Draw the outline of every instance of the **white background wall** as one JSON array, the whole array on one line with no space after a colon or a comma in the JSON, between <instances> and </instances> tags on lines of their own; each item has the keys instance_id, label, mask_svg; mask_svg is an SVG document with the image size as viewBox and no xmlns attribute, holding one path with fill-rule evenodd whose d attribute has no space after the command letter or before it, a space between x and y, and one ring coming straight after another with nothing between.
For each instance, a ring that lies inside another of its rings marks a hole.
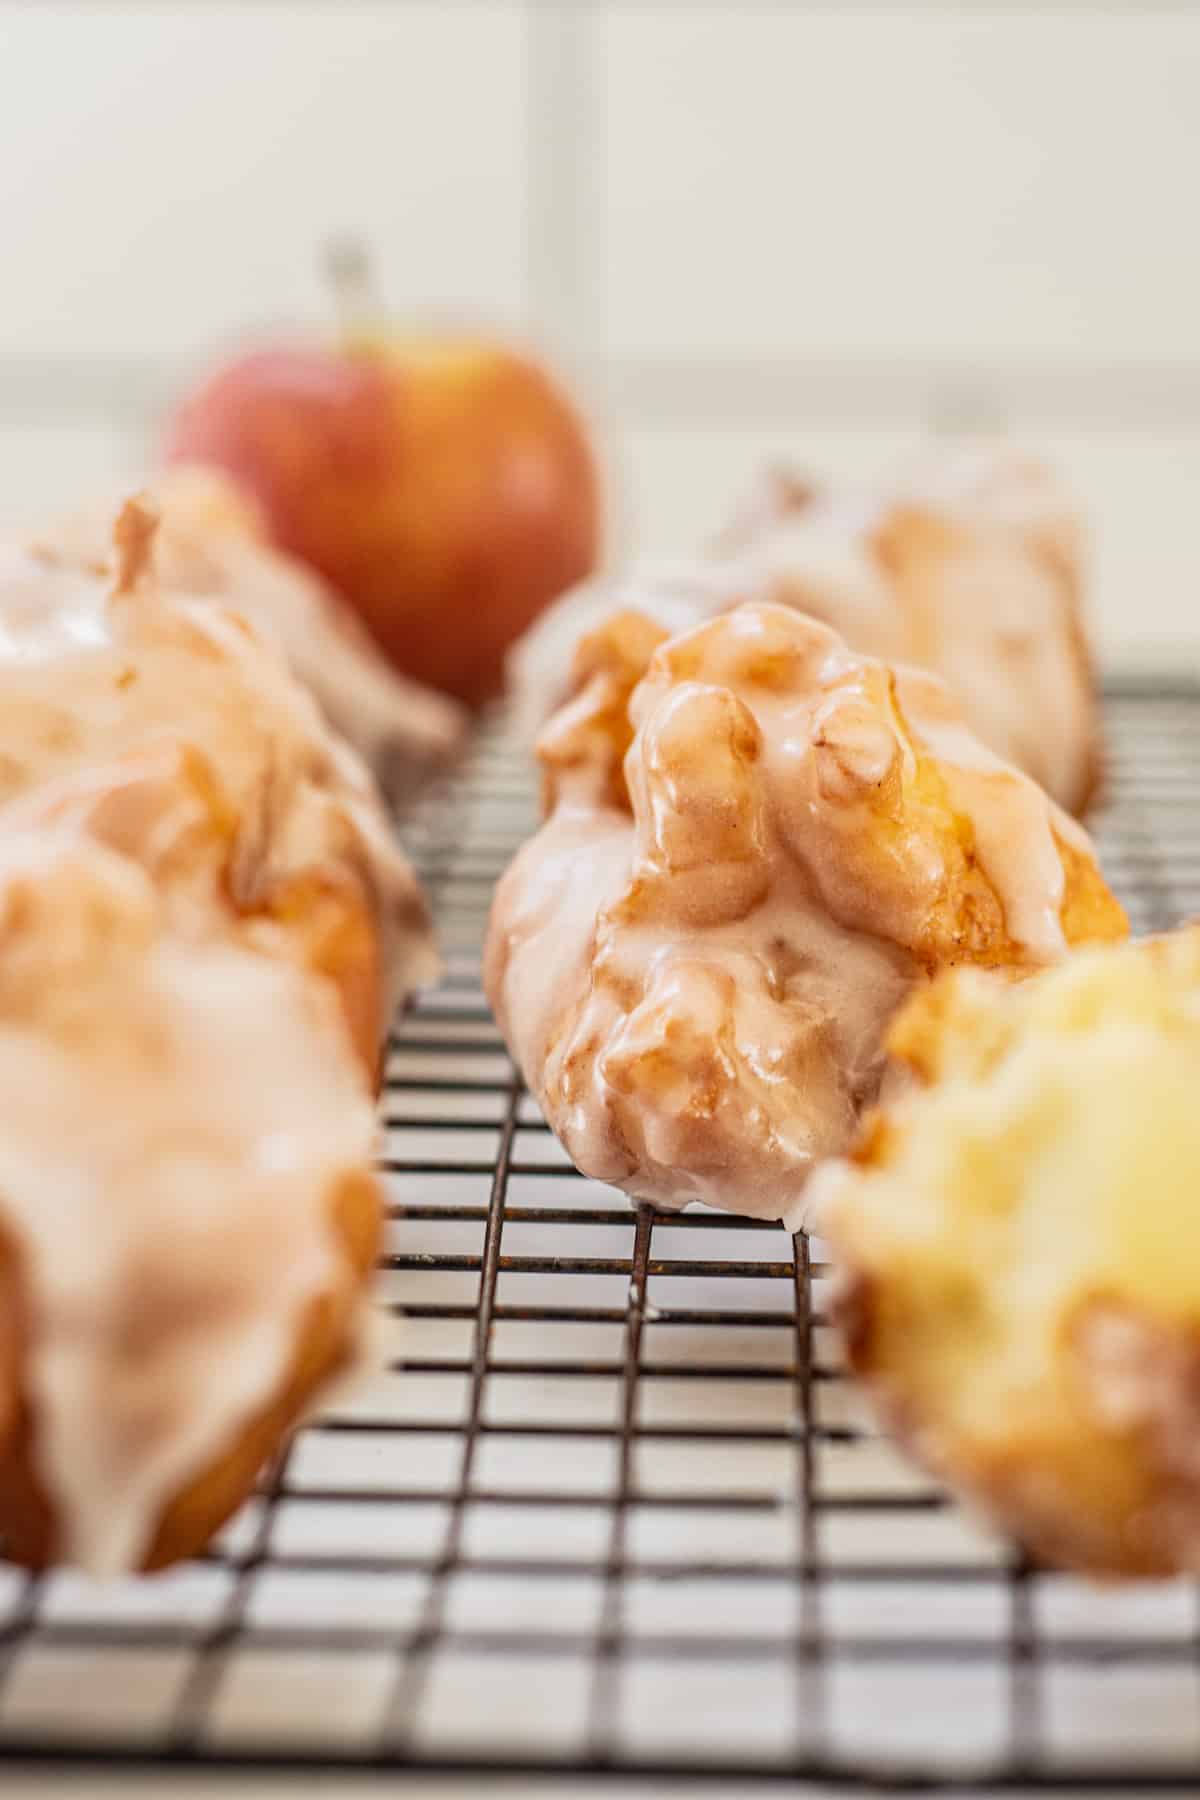
<instances>
[{"instance_id":1,"label":"white background wall","mask_svg":"<svg viewBox=\"0 0 1200 1800\"><path fill-rule=\"evenodd\" d=\"M984 422L1048 449L1076 482L1095 519L1098 627L1111 661L1200 657L1200 3L1003 0L525 0L0 0L0 521L25 516L145 459L164 408L189 371L251 330L322 316L316 248L332 231L362 232L397 308L484 316L549 343L587 388L613 457L621 532L656 550L686 547L707 534L765 455L785 452L849 473L869 473L939 422Z\"/></svg>"}]
</instances>

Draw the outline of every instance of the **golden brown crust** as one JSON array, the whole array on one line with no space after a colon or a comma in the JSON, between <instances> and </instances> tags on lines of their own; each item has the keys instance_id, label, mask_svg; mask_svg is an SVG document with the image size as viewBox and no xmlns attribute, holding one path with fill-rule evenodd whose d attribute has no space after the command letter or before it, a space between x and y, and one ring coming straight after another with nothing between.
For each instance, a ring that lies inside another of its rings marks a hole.
<instances>
[{"instance_id":1,"label":"golden brown crust","mask_svg":"<svg viewBox=\"0 0 1200 1800\"><path fill-rule=\"evenodd\" d=\"M1129 923L1124 908L1104 882L1096 880L1096 865L1091 856L1082 853L1077 845L1056 834L1066 876L1062 913L1064 932L1071 945L1102 942L1118 942L1129 936Z\"/></svg>"},{"instance_id":2,"label":"golden brown crust","mask_svg":"<svg viewBox=\"0 0 1200 1800\"><path fill-rule=\"evenodd\" d=\"M369 1080L376 1084L388 1018L386 969L378 928L378 909L352 858L303 868L247 898L239 890L239 820L209 758L188 743L157 743L90 772L40 785L5 811L5 827L10 832L69 826L147 866L160 890L209 895L222 911L227 932L261 944L263 924L272 927L271 953L285 952L300 965L333 984L353 1044ZM418 939L429 929L425 899L414 882L404 913L405 896L397 893L397 929Z\"/></svg>"},{"instance_id":3,"label":"golden brown crust","mask_svg":"<svg viewBox=\"0 0 1200 1800\"><path fill-rule=\"evenodd\" d=\"M352 1044L373 1087L378 1087L382 1072L383 1049L389 1020L385 998L387 990L383 961L372 908L360 886L351 879L331 873L300 876L272 895L266 911L272 922L283 929L302 965L334 985Z\"/></svg>"},{"instance_id":4,"label":"golden brown crust","mask_svg":"<svg viewBox=\"0 0 1200 1800\"><path fill-rule=\"evenodd\" d=\"M21 1351L26 1332L15 1251L9 1235L0 1228L0 1467L4 1466L11 1453L11 1448L21 1429L19 1374Z\"/></svg>"},{"instance_id":5,"label":"golden brown crust","mask_svg":"<svg viewBox=\"0 0 1200 1800\"><path fill-rule=\"evenodd\" d=\"M543 773L543 813L550 814L557 802L565 780L586 770L597 803L630 810L623 762L635 736L628 705L633 692L667 633L644 614L630 609L619 611L581 639L573 657L570 679L562 704L538 739L537 754Z\"/></svg>"},{"instance_id":6,"label":"golden brown crust","mask_svg":"<svg viewBox=\"0 0 1200 1800\"><path fill-rule=\"evenodd\" d=\"M1126 1313L1126 1323L1144 1346L1134 1359L1146 1365L1147 1386L1162 1390L1161 1401L1151 1396L1113 1431L1093 1396L1109 1370L1088 1368L1086 1321L1089 1310L1103 1312L1107 1303L1099 1297L1081 1298L1067 1332L1079 1411L1068 1431L1054 1415L1028 1418L1004 1443L972 1448L967 1459L962 1445L941 1432L917 1399L892 1378L892 1344L916 1322L897 1308L888 1313L888 1282L854 1271L834 1283L830 1319L841 1334L850 1370L871 1386L886 1429L930 1474L957 1487L1043 1564L1105 1579L1157 1579L1200 1567L1200 1460L1175 1453L1178 1442L1194 1443L1200 1426L1200 1329L1166 1335L1156 1320Z\"/></svg>"},{"instance_id":7,"label":"golden brown crust","mask_svg":"<svg viewBox=\"0 0 1200 1800\"><path fill-rule=\"evenodd\" d=\"M140 1567L148 1573L197 1554L250 1494L259 1475L307 1409L315 1392L339 1371L353 1352L353 1321L379 1246L381 1197L377 1182L365 1173L345 1179L330 1200L331 1220L343 1255L339 1285L314 1301L304 1318L288 1373L270 1402L241 1430L235 1443L184 1487L162 1513ZM30 1328L24 1305L18 1263L10 1243L0 1237L0 1544L7 1559L37 1570L58 1561L56 1519L37 1475L33 1418L19 1373Z\"/></svg>"}]
</instances>

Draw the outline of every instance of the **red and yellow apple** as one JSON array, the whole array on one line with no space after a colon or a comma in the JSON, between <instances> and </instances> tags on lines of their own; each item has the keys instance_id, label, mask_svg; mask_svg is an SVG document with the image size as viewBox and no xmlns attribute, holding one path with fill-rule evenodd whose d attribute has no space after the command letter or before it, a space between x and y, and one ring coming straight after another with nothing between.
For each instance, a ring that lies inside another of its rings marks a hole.
<instances>
[{"instance_id":1,"label":"red and yellow apple","mask_svg":"<svg viewBox=\"0 0 1200 1800\"><path fill-rule=\"evenodd\" d=\"M257 503L278 546L314 566L346 597L399 670L476 705L501 690L505 649L557 595L592 571L599 549L601 505L597 465L582 420L556 381L532 360L485 338L374 333L350 337L342 347L300 346L253 351L217 371L179 410L168 433L168 460L214 464L229 473Z\"/></svg>"}]
</instances>

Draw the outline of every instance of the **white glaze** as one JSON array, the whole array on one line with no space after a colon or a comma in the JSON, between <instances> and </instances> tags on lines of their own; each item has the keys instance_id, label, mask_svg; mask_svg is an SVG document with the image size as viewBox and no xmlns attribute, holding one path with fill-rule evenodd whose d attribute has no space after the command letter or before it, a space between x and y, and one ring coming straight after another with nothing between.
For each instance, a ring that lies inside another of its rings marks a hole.
<instances>
[{"instance_id":1,"label":"white glaze","mask_svg":"<svg viewBox=\"0 0 1200 1800\"><path fill-rule=\"evenodd\" d=\"M620 725L611 708L620 679L587 681L543 733L553 812L499 885L490 928L484 983L505 1036L549 1121L582 1171L667 1207L698 1199L798 1225L805 1218L805 1184L814 1161L842 1149L883 1076L883 1031L904 995L931 969L962 958L1035 966L1063 955L1064 839L1093 867L1089 845L1036 785L975 741L942 683L921 671L896 671L850 652L830 629L785 608L747 605L660 645L626 705L636 732L623 764L630 811L601 802Z\"/></svg>"},{"instance_id":2,"label":"white glaze","mask_svg":"<svg viewBox=\"0 0 1200 1800\"><path fill-rule=\"evenodd\" d=\"M184 942L171 931L166 909L147 876L128 860L68 832L6 837L0 847L0 1083L6 1123L0 1138L0 1226L14 1247L29 1323L21 1376L34 1418L34 1455L60 1527L60 1555L99 1575L138 1566L163 1508L185 1483L230 1447L248 1420L272 1399L294 1355L301 1317L318 1295L343 1290L349 1279L329 1214L338 1183L369 1165L374 1130L372 1106L347 1051L330 992L289 965L224 944Z\"/></svg>"}]
</instances>

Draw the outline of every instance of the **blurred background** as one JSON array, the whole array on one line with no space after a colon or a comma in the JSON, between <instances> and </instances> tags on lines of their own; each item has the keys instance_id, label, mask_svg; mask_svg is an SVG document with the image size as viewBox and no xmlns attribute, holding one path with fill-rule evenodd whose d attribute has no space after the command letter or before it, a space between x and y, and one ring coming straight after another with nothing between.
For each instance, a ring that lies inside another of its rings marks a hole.
<instances>
[{"instance_id":1,"label":"blurred background","mask_svg":"<svg viewBox=\"0 0 1200 1800\"><path fill-rule=\"evenodd\" d=\"M539 342L572 374L597 417L613 470L614 540L658 552L689 548L708 535L765 457L784 453L837 474L871 475L929 430L978 427L1007 433L1051 454L1082 495L1095 527L1097 633L1110 663L1200 662L1200 264L1194 205L1200 162L1200 6L1123 0L889 0L659 0L246 0L0 0L0 526L140 467L172 399L196 370L249 335L331 318L318 252L332 233L356 233L370 246L382 290L400 315L480 318Z\"/></svg>"}]
</instances>

